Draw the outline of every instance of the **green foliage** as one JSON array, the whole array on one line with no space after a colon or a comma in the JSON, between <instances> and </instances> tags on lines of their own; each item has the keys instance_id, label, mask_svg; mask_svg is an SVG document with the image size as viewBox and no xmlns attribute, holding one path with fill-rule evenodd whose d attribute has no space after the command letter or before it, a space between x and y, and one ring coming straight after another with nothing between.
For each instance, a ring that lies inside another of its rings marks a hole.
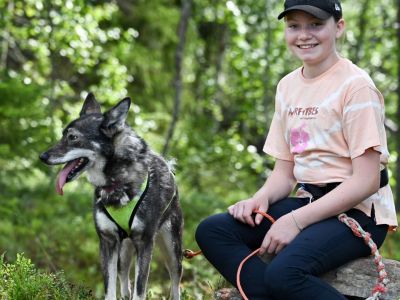
<instances>
[{"instance_id":1,"label":"green foliage","mask_svg":"<svg viewBox=\"0 0 400 300\"><path fill-rule=\"evenodd\" d=\"M48 274L36 269L31 260L18 253L15 263L6 263L3 256L0 257L0 278L2 283L0 286L0 298L3 299L24 300L29 299L35 300L52 299L56 300L85 299L93 299L90 292L80 287L68 283L63 273L59 272L55 274Z\"/></svg>"}]
</instances>

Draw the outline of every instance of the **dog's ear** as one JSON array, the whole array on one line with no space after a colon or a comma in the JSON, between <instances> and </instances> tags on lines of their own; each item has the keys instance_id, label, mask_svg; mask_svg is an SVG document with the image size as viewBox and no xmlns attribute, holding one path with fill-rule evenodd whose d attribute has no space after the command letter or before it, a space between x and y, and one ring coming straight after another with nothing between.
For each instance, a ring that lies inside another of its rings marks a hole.
<instances>
[{"instance_id":1,"label":"dog's ear","mask_svg":"<svg viewBox=\"0 0 400 300\"><path fill-rule=\"evenodd\" d=\"M131 103L131 99L128 97L122 100L116 105L108 111L104 113L104 119L101 126L101 129L106 136L111 137L116 133L122 130L124 126L129 110Z\"/></svg>"},{"instance_id":2,"label":"dog's ear","mask_svg":"<svg viewBox=\"0 0 400 300\"><path fill-rule=\"evenodd\" d=\"M86 98L84 102L83 106L81 110L80 115L81 116L88 114L97 113L101 113L101 109L100 105L97 101L93 93L89 93Z\"/></svg>"}]
</instances>

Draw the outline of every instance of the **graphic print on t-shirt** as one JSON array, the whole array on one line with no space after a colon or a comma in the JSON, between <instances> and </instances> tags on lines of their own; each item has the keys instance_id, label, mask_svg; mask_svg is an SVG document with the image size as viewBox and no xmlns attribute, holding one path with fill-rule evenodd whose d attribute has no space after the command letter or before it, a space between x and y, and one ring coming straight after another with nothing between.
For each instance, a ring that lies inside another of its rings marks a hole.
<instances>
[{"instance_id":1,"label":"graphic print on t-shirt","mask_svg":"<svg viewBox=\"0 0 400 300\"><path fill-rule=\"evenodd\" d=\"M308 133L304 130L305 124L304 124L300 126L302 127L296 128L292 128L290 131L290 142L293 148L292 149L292 153L295 154L299 154L303 152L304 152L307 147L310 137Z\"/></svg>"},{"instance_id":2,"label":"graphic print on t-shirt","mask_svg":"<svg viewBox=\"0 0 400 300\"><path fill-rule=\"evenodd\" d=\"M291 117L299 117L302 119L311 119L315 118L316 114L317 116L319 112L319 107L305 107L307 108L299 107L290 107L288 110L288 116Z\"/></svg>"}]
</instances>

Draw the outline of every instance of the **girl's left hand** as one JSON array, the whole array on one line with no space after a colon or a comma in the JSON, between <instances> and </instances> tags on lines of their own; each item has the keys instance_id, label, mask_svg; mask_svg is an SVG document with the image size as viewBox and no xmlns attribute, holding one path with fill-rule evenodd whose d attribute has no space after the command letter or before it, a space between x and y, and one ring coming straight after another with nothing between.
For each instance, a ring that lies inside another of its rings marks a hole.
<instances>
[{"instance_id":1,"label":"girl's left hand","mask_svg":"<svg viewBox=\"0 0 400 300\"><path fill-rule=\"evenodd\" d=\"M289 213L281 217L273 224L268 232L265 237L260 248L259 254L262 255L267 252L269 254L277 254L295 238L300 232Z\"/></svg>"}]
</instances>

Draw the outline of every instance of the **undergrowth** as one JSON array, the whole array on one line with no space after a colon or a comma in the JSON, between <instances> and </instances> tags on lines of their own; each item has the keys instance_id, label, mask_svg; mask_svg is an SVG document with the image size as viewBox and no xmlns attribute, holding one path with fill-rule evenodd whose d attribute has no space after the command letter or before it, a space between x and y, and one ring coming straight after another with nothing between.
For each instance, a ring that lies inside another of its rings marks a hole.
<instances>
[{"instance_id":1,"label":"undergrowth","mask_svg":"<svg viewBox=\"0 0 400 300\"><path fill-rule=\"evenodd\" d=\"M11 263L5 262L4 255L0 256L0 299L3 300L58 300L66 300L75 299L79 300L94 299L91 294L91 292L81 287L68 283L62 271L54 274L50 273L50 274L35 268L34 264L22 254L17 254L16 262Z\"/></svg>"}]
</instances>

